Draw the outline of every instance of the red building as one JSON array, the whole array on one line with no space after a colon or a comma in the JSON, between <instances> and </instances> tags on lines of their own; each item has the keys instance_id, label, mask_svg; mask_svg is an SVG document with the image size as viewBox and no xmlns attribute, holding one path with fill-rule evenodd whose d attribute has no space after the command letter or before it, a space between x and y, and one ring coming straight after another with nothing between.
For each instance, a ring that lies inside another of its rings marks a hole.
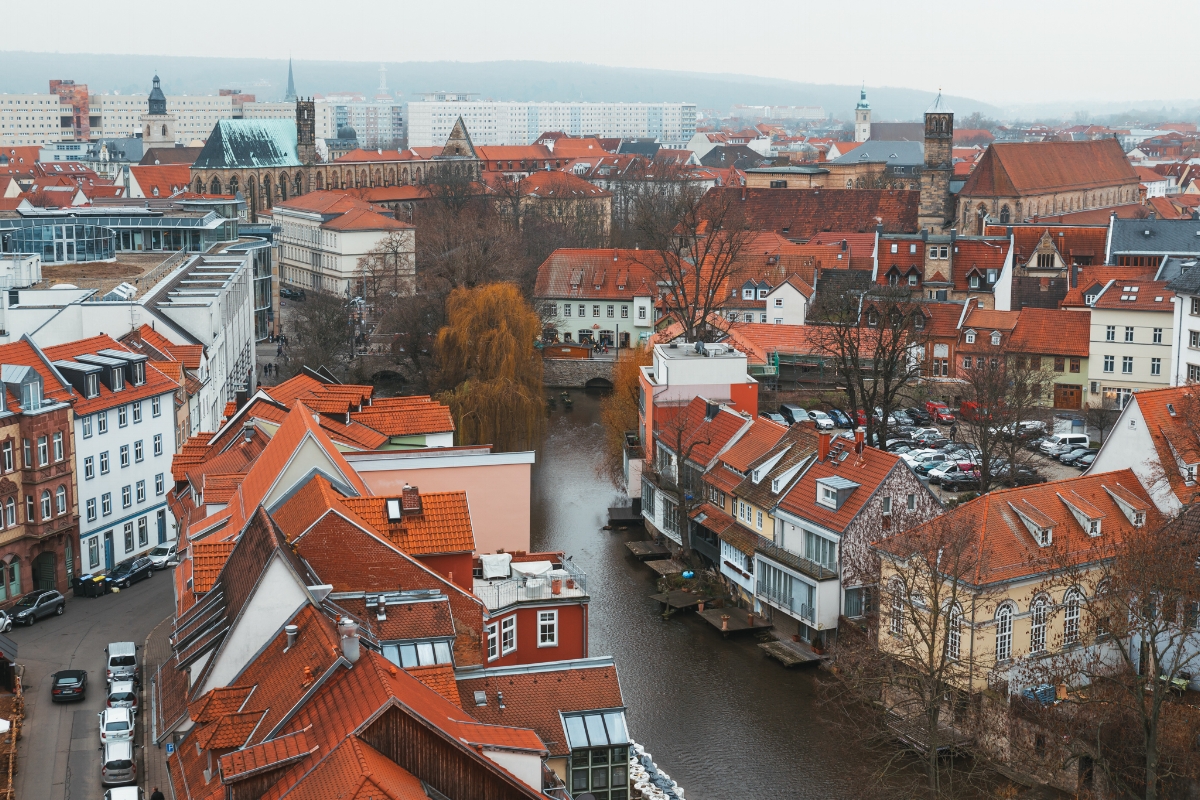
<instances>
[{"instance_id":1,"label":"red building","mask_svg":"<svg viewBox=\"0 0 1200 800\"><path fill-rule=\"evenodd\" d=\"M86 84L78 84L72 80L49 80L49 92L58 95L61 103L70 105L72 115L71 119L74 139L78 141L89 141L92 124L90 113L88 88ZM100 127L100 118L98 114L95 120L96 127Z\"/></svg>"},{"instance_id":2,"label":"red building","mask_svg":"<svg viewBox=\"0 0 1200 800\"><path fill-rule=\"evenodd\" d=\"M475 595L486 607L484 631L484 658L488 667L549 662L588 657L588 594L585 575L560 553L519 553L482 556L476 559Z\"/></svg>"}]
</instances>

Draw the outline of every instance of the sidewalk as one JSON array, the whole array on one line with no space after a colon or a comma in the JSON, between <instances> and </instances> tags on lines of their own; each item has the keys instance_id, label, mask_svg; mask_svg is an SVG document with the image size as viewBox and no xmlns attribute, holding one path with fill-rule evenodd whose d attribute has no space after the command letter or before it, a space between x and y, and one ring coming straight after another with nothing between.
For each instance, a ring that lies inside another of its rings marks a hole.
<instances>
[{"instance_id":1,"label":"sidewalk","mask_svg":"<svg viewBox=\"0 0 1200 800\"><path fill-rule=\"evenodd\" d=\"M168 787L170 781L166 766L167 751L165 745L155 745L154 739L159 727L157 708L158 698L154 678L157 674L160 666L171 658L172 650L169 638L173 628L174 618L172 614L153 629L147 638L143 650L143 692L141 722L143 745L143 776L146 798L158 787L168 798L172 794Z\"/></svg>"}]
</instances>

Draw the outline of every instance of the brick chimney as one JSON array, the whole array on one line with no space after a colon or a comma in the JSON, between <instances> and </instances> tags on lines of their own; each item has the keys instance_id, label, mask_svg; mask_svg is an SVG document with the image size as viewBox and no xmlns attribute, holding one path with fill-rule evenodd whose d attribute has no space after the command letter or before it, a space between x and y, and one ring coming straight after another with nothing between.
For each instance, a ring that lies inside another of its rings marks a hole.
<instances>
[{"instance_id":1,"label":"brick chimney","mask_svg":"<svg viewBox=\"0 0 1200 800\"><path fill-rule=\"evenodd\" d=\"M855 429L855 452L858 454L862 454L865 446L865 427L860 426Z\"/></svg>"},{"instance_id":2,"label":"brick chimney","mask_svg":"<svg viewBox=\"0 0 1200 800\"><path fill-rule=\"evenodd\" d=\"M818 461L824 463L829 455L832 436L830 431L824 430L818 432Z\"/></svg>"},{"instance_id":3,"label":"brick chimney","mask_svg":"<svg viewBox=\"0 0 1200 800\"><path fill-rule=\"evenodd\" d=\"M401 502L402 504L402 512L404 516L417 515L422 512L422 506L420 497L418 487L412 486L406 483L402 490Z\"/></svg>"}]
</instances>

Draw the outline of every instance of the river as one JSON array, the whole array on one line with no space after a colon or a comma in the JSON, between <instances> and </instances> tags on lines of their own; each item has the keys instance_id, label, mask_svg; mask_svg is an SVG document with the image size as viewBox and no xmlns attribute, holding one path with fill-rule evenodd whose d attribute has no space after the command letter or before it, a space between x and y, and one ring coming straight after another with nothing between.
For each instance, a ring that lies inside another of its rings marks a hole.
<instances>
[{"instance_id":1,"label":"river","mask_svg":"<svg viewBox=\"0 0 1200 800\"><path fill-rule=\"evenodd\" d=\"M724 639L696 614L680 614L667 621L660 619L657 603L647 597L654 592L654 572L630 557L623 542L642 533L602 531L608 507L628 503L624 495L596 472L605 445L597 397L575 391L573 410L553 410L533 475L533 548L565 551L587 574L590 593L590 653L615 657L632 734L685 791L688 798L854 798L864 796L869 780L870 757L837 733L817 703L823 678L815 669L788 670L765 657L753 638Z\"/></svg>"}]
</instances>

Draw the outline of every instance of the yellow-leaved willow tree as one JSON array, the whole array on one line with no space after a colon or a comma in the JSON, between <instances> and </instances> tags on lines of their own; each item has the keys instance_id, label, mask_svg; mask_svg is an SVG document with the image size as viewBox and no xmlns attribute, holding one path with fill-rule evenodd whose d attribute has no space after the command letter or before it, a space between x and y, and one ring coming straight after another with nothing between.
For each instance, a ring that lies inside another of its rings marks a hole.
<instances>
[{"instance_id":1,"label":"yellow-leaved willow tree","mask_svg":"<svg viewBox=\"0 0 1200 800\"><path fill-rule=\"evenodd\" d=\"M543 360L535 345L541 330L541 321L514 283L492 283L473 288L457 288L447 298L447 323L439 332L436 345L442 386L450 387L438 398L450 407L457 427L458 445L491 444L496 451L530 450L535 447L546 421L545 401L542 395Z\"/></svg>"}]
</instances>

